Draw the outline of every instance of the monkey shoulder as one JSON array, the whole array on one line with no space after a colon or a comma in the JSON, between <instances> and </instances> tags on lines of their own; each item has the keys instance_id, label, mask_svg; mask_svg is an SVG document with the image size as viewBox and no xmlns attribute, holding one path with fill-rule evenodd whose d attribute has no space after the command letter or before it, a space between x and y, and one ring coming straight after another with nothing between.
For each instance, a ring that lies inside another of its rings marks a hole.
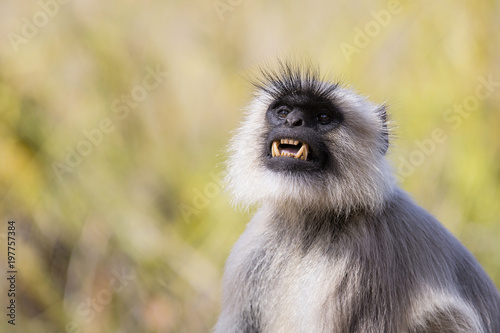
<instances>
[{"instance_id":1,"label":"monkey shoulder","mask_svg":"<svg viewBox=\"0 0 500 333\"><path fill-rule=\"evenodd\" d=\"M469 250L436 219L429 213L412 201L406 193L400 191L387 205L385 210L372 220L372 226L380 239L390 240L385 248L387 260L391 262L400 292L412 301L407 307L415 327L415 332L419 332L417 323L426 323L424 331L435 331L429 327L445 332L500 332L500 294L486 273ZM448 331L444 328L443 323L449 323ZM482 327L488 327L485 331Z\"/></svg>"}]
</instances>

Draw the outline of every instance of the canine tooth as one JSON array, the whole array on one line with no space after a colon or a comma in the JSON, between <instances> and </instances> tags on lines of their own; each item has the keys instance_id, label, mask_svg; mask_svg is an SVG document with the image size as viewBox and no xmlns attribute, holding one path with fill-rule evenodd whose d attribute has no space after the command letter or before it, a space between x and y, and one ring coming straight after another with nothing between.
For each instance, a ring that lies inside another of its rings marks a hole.
<instances>
[{"instance_id":1,"label":"canine tooth","mask_svg":"<svg viewBox=\"0 0 500 333\"><path fill-rule=\"evenodd\" d=\"M278 147L278 141L274 141L272 145L272 155L273 157L277 156L281 156L280 155Z\"/></svg>"},{"instance_id":2,"label":"canine tooth","mask_svg":"<svg viewBox=\"0 0 500 333\"><path fill-rule=\"evenodd\" d=\"M302 146L297 153L296 152L295 158L300 158L303 154L306 148L305 147L307 146L303 145Z\"/></svg>"},{"instance_id":3,"label":"canine tooth","mask_svg":"<svg viewBox=\"0 0 500 333\"><path fill-rule=\"evenodd\" d=\"M305 147L303 154L305 160L307 160L308 154L309 149L307 143L306 145L304 142L303 147Z\"/></svg>"}]
</instances>

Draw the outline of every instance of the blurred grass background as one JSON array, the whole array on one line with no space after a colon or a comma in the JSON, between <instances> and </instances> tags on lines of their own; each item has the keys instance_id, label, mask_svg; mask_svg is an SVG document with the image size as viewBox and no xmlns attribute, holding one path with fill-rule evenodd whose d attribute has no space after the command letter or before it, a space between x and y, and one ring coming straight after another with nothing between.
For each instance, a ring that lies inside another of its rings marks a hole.
<instances>
[{"instance_id":1,"label":"blurred grass background","mask_svg":"<svg viewBox=\"0 0 500 333\"><path fill-rule=\"evenodd\" d=\"M241 110L251 97L251 89L245 77L261 65L287 55L309 57L322 68L380 104L387 101L396 132L390 156L406 190L441 221L472 251L500 287L500 162L500 86L496 84L488 97L473 100L482 78L500 82L500 1L407 1L391 4L385 1L312 1L308 2L232 1L110 1L82 0L33 2L7 0L0 2L0 158L2 268L5 272L7 220L17 221L17 326L7 325L4 313L0 325L1 332L208 332L214 324L219 310L220 280L225 259L250 215L233 209L217 178L225 159L223 149L241 118ZM145 91L143 81L155 70L168 74L159 77L157 87ZM434 129L441 130L446 139L429 144ZM3 314L8 303L5 277L1 294ZM465 103L472 106L461 114L448 111ZM397 7L384 21L379 15ZM95 133L93 145L84 133Z\"/></svg>"}]
</instances>

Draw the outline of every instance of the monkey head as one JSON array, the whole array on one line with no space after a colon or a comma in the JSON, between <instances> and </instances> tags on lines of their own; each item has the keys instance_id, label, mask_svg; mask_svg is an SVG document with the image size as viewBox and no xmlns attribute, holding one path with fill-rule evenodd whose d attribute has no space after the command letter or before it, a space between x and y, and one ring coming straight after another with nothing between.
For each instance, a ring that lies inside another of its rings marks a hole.
<instances>
[{"instance_id":1,"label":"monkey head","mask_svg":"<svg viewBox=\"0 0 500 333\"><path fill-rule=\"evenodd\" d=\"M347 212L360 209L377 210L394 188L392 173L385 156L388 146L388 134L385 107L372 104L364 98L338 84L322 80L317 70L281 63L278 71L263 70L261 79L255 82L257 90L253 99L246 111L246 117L230 143L226 183L236 202L245 206L269 204L296 209L326 205L339 212Z\"/></svg>"}]
</instances>

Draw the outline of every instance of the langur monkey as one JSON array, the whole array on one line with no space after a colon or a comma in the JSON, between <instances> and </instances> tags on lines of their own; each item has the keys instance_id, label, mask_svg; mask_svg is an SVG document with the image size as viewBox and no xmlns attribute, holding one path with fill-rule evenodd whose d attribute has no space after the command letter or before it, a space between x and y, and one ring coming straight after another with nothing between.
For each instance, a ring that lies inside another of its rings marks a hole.
<instances>
[{"instance_id":1,"label":"langur monkey","mask_svg":"<svg viewBox=\"0 0 500 333\"><path fill-rule=\"evenodd\" d=\"M246 113L246 118L230 143L226 184L235 202L247 207L258 206L258 210L235 245L227 261L223 281L222 311L215 327L217 333L306 333L332 332L415 333L419 332L486 333L500 333L500 293L470 252L432 216L413 202L396 183L385 155L390 142L385 106L375 105L341 85L322 79L316 68L281 62L277 69L266 69L255 83L257 91Z\"/></svg>"}]
</instances>

